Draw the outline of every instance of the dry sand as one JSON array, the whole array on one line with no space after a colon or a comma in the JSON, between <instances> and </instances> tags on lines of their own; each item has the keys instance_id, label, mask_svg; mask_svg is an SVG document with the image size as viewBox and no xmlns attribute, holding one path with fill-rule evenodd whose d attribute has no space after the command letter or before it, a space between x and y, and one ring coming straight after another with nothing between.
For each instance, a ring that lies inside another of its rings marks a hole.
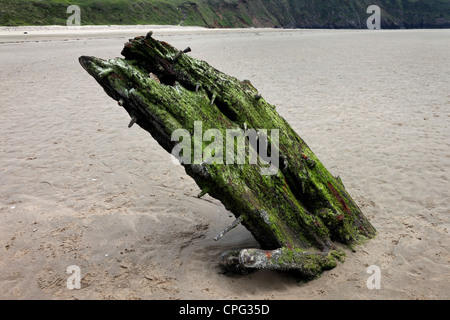
<instances>
[{"instance_id":1,"label":"dry sand","mask_svg":"<svg viewBox=\"0 0 450 320\"><path fill-rule=\"evenodd\" d=\"M345 31L317 30L209 30L198 28L153 27L154 37L168 42L181 49L190 46L192 56L205 60L217 68L241 79L249 79L290 123L332 173L341 177L348 190L377 229L378 236L353 252L347 250L347 260L312 282L300 283L287 274L265 270L239 276L219 274L219 255L227 249L258 246L245 227L238 227L216 243L212 237L233 220L221 204L208 196L197 200L199 188L156 142L138 126L128 129L128 116L79 65L77 58L86 54L110 59L119 55L127 38L145 34L148 29L139 27L92 29L68 30L58 28L0 29L0 36L0 179L0 299L450 299L449 213L450 141L449 117L450 113L450 30ZM66 268L76 264L81 270L81 290L68 290ZM381 289L368 290L366 284L370 264L381 267Z\"/></svg>"}]
</instances>

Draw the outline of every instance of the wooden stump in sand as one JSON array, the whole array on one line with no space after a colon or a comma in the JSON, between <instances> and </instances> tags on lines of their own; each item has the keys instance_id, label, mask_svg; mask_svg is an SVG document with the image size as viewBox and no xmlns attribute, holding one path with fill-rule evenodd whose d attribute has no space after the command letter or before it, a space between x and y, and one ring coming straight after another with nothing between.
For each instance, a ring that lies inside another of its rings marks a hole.
<instances>
[{"instance_id":1,"label":"wooden stump in sand","mask_svg":"<svg viewBox=\"0 0 450 320\"><path fill-rule=\"evenodd\" d=\"M335 245L341 243L351 247L375 235L376 231L346 190L341 180L332 176L302 139L277 112L274 106L265 101L248 80L241 81L217 70L205 62L192 58L187 54L190 50L179 51L167 43L155 40L150 33L145 36L136 37L125 44L122 54L125 58L105 60L94 57L81 56L79 60L84 69L97 80L107 94L124 107L131 117L130 126L135 123L150 133L164 149L178 158L189 176L193 178L202 191L201 196L207 193L220 201L237 219L230 229L241 222L253 235L262 248L228 251L222 255L222 264L232 269L263 268L282 270L295 270L309 277L316 277L324 270L333 268L345 253Z\"/></svg>"}]
</instances>

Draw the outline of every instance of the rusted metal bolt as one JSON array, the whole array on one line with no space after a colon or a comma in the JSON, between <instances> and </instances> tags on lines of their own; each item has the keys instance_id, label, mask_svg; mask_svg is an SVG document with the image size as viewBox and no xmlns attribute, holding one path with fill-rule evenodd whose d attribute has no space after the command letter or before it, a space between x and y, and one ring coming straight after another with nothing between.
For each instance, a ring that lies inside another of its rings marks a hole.
<instances>
[{"instance_id":1,"label":"rusted metal bolt","mask_svg":"<svg viewBox=\"0 0 450 320\"><path fill-rule=\"evenodd\" d=\"M191 49L192 48L188 47L182 51L178 51L173 60L176 61L179 59L182 53L187 53L191 51Z\"/></svg>"}]
</instances>

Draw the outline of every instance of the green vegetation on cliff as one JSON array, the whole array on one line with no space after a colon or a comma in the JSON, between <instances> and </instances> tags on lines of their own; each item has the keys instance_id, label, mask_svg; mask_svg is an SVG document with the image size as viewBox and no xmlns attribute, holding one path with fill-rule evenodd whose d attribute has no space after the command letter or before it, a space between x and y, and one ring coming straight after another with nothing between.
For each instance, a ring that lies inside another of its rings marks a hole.
<instances>
[{"instance_id":1,"label":"green vegetation on cliff","mask_svg":"<svg viewBox=\"0 0 450 320\"><path fill-rule=\"evenodd\" d=\"M271 27L294 28L366 28L366 21L369 16L366 11L369 5L377 5L381 8L382 28L450 28L450 0L294 0L136 0L0 0L0 25L5 26L34 25L65 25L69 15L65 12L69 5L78 5L81 9L81 25L93 25L158 24L216 27Z\"/></svg>"}]
</instances>

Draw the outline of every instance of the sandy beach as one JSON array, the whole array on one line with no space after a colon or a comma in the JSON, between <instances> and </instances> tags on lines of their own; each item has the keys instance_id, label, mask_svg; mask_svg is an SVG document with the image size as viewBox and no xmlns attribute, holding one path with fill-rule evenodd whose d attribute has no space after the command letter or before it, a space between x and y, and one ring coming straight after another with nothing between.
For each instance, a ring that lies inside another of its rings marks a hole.
<instances>
[{"instance_id":1,"label":"sandy beach","mask_svg":"<svg viewBox=\"0 0 450 320\"><path fill-rule=\"evenodd\" d=\"M0 165L0 299L450 299L450 220L449 189L450 167L450 30L292 30L246 29L219 30L162 26L72 28L56 27L0 28ZM199 189L181 166L173 164L170 157L149 134L137 126L127 129L129 117L79 65L78 56L89 55L105 58L118 57L126 40L154 30L154 38L165 41L181 49L190 46L192 56L206 61L216 68L240 79L249 79L307 143L331 173L340 176L348 191L378 231L378 235L354 251L346 250L346 261L311 282L300 282L286 273L262 270L244 275L221 274L218 263L221 253L229 249L259 246L245 227L239 226L217 242L212 238L235 219L220 202L208 196L198 200ZM67 289L67 267L77 265L81 272L81 289ZM369 290L367 268L372 265L381 267L381 288Z\"/></svg>"}]
</instances>

